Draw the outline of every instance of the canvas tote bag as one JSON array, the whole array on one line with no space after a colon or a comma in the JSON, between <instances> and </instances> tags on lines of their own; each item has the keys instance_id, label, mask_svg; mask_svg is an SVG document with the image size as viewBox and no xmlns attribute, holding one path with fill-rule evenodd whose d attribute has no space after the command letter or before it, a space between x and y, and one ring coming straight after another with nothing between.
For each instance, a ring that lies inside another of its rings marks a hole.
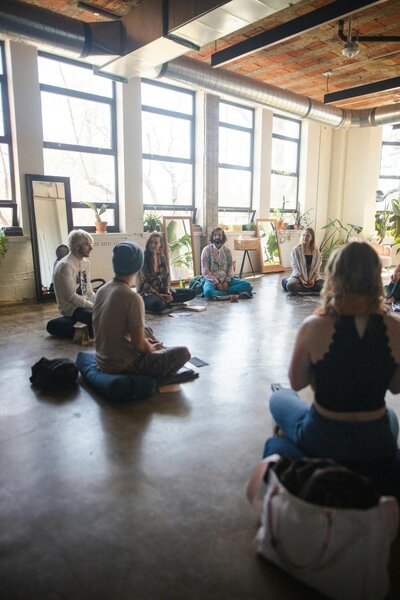
<instances>
[{"instance_id":1,"label":"canvas tote bag","mask_svg":"<svg viewBox=\"0 0 400 600\"><path fill-rule=\"evenodd\" d=\"M308 502L290 493L282 484L274 470L270 466L267 476L266 492L261 509L261 526L256 537L256 545L258 553L301 581L336 600L382 600L389 591L389 580L387 568L391 544L397 533L399 516L397 500L392 497L381 497L377 505L367 509L332 508Z\"/></svg>"}]
</instances>

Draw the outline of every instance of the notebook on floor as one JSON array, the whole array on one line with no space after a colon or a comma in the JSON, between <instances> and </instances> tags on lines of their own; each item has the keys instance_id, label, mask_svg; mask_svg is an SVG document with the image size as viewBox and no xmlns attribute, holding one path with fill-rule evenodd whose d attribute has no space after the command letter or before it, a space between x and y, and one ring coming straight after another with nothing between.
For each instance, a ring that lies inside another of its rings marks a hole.
<instances>
[{"instance_id":1,"label":"notebook on floor","mask_svg":"<svg viewBox=\"0 0 400 600\"><path fill-rule=\"evenodd\" d=\"M162 379L158 380L158 386L162 386L177 383L179 383L192 380L199 377L199 373L191 369L186 367L182 367L181 369L174 374L167 376Z\"/></svg>"}]
</instances>

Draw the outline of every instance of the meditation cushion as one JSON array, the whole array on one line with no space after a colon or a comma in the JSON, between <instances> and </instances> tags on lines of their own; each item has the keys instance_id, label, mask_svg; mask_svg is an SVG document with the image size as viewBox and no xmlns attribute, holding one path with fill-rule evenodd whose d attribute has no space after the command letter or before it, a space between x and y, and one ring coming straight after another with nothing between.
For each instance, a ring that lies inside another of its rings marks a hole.
<instances>
[{"instance_id":1,"label":"meditation cushion","mask_svg":"<svg viewBox=\"0 0 400 600\"><path fill-rule=\"evenodd\" d=\"M64 338L73 339L75 331L74 326L74 321L71 317L61 316L48 321L46 328L48 333L54 336Z\"/></svg>"},{"instance_id":2,"label":"meditation cushion","mask_svg":"<svg viewBox=\"0 0 400 600\"><path fill-rule=\"evenodd\" d=\"M76 359L76 365L86 383L99 393L114 401L120 400L125 401L150 397L154 392L156 388L156 383L155 379L144 375L116 374L104 373L97 369L96 363L95 354L86 352L79 352Z\"/></svg>"}]
</instances>

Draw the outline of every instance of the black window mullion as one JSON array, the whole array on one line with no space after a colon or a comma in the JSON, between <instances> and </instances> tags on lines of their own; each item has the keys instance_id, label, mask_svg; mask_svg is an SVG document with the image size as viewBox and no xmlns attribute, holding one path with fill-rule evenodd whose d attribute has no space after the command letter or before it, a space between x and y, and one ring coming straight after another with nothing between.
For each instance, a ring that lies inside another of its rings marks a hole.
<instances>
[{"instance_id":1,"label":"black window mullion","mask_svg":"<svg viewBox=\"0 0 400 600\"><path fill-rule=\"evenodd\" d=\"M143 153L142 158L148 160L154 160L162 162L171 162L183 164L192 164L192 160L190 159L170 156L164 155L153 154L147 153Z\"/></svg>"},{"instance_id":2,"label":"black window mullion","mask_svg":"<svg viewBox=\"0 0 400 600\"><path fill-rule=\"evenodd\" d=\"M162 116L166 119L172 118L188 122L190 129L190 158L149 153L142 152L142 160L146 160L155 163L161 163L162 162L187 165L191 167L191 179L192 185L191 198L192 202L191 205L183 205L179 204L171 205L158 204L158 203L143 204L144 210L154 210L167 211L171 210L180 211L194 211L195 169L194 170L195 150L195 93L176 86L165 83L157 82L142 78L143 83L154 86L155 88L159 87L190 96L191 98L191 114L169 110L147 104L142 103L141 108L142 113L149 113Z\"/></svg>"},{"instance_id":3,"label":"black window mullion","mask_svg":"<svg viewBox=\"0 0 400 600\"><path fill-rule=\"evenodd\" d=\"M103 202L97 202L98 205L106 204L109 210L112 210L114 214L114 225L107 228L109 232L115 232L119 231L119 206L118 183L117 130L116 107L116 90L115 83L113 80L112 85L112 97L102 96L88 92L74 90L66 87L54 86L47 84L40 84L40 91L59 95L68 98L75 98L79 100L87 101L108 106L110 110L109 124L110 134L109 142L112 147L99 147L85 146L77 144L69 144L47 141L43 140L43 147L46 149L66 151L76 153L83 153L102 156L113 156L115 201L111 203ZM77 67L90 70L90 74L99 77L93 71L92 66L74 60L56 56L41 52L40 55L58 62L63 62L77 66ZM79 202L71 201L71 210L74 208L84 209L85 207ZM79 226L88 231L94 231L95 227L81 225L78 223L74 223L75 227Z\"/></svg>"},{"instance_id":4,"label":"black window mullion","mask_svg":"<svg viewBox=\"0 0 400 600\"><path fill-rule=\"evenodd\" d=\"M0 143L8 145L9 165L9 169L11 192L11 200L0 200L0 207L8 208L12 208L12 225L17 227L18 223L17 205L16 201L14 163L13 154L11 133L10 112L8 96L8 89L6 69L5 58L4 43L0 41L0 56L3 68L3 72L0 76L1 97L3 112L3 120L4 136L0 136Z\"/></svg>"},{"instance_id":5,"label":"black window mullion","mask_svg":"<svg viewBox=\"0 0 400 600\"><path fill-rule=\"evenodd\" d=\"M51 93L57 95L71 97L84 100L91 101L112 106L113 104L113 98L110 98L89 93L56 86L52 86L48 84L40 84L40 91L45 92Z\"/></svg>"},{"instance_id":6,"label":"black window mullion","mask_svg":"<svg viewBox=\"0 0 400 600\"><path fill-rule=\"evenodd\" d=\"M82 146L78 145L44 141L42 145L46 148L58 150L62 150L74 152L78 152L96 154L113 156L116 153L111 149L87 146Z\"/></svg>"}]
</instances>

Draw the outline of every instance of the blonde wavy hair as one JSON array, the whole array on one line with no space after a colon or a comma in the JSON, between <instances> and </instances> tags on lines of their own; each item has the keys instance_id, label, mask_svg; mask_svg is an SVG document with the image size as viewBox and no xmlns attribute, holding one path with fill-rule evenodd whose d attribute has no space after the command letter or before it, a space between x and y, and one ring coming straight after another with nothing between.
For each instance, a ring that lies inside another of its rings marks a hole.
<instances>
[{"instance_id":1,"label":"blonde wavy hair","mask_svg":"<svg viewBox=\"0 0 400 600\"><path fill-rule=\"evenodd\" d=\"M311 235L310 248L311 249L313 253L314 252L316 248L315 237L315 232L313 228L311 227L307 227L302 233L308 232ZM298 245L301 246L302 246L302 241L300 241Z\"/></svg>"},{"instance_id":2,"label":"blonde wavy hair","mask_svg":"<svg viewBox=\"0 0 400 600\"><path fill-rule=\"evenodd\" d=\"M347 294L368 297L370 301L369 314L383 309L383 290L381 274L381 264L378 254L367 242L354 241L342 246L331 255L325 270L326 279L321 293L322 303L322 313L329 314L335 312L335 300L343 299Z\"/></svg>"}]
</instances>

